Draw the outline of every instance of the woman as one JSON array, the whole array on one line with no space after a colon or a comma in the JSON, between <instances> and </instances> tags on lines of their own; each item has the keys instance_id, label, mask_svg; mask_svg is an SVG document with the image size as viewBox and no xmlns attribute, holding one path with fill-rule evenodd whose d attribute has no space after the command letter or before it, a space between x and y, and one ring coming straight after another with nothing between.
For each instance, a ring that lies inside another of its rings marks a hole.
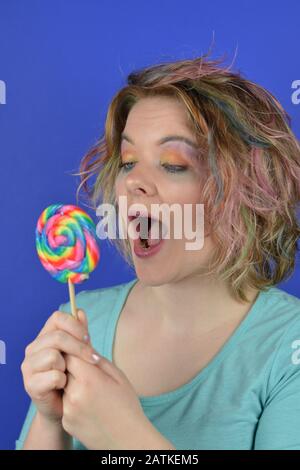
<instances>
[{"instance_id":1,"label":"woman","mask_svg":"<svg viewBox=\"0 0 300 470\"><path fill-rule=\"evenodd\" d=\"M116 246L136 271L137 278L125 284L77 293L77 303L81 310L79 322L64 313L70 313L70 303L63 304L49 319L38 337L28 346L22 368L25 388L33 400L16 447L30 449L300 449L300 300L274 286L293 273L300 229L296 217L300 196L300 146L290 127L289 116L270 92L204 56L195 59L157 65L129 74L127 85L117 93L109 107L104 135L84 157L80 166L81 184L95 207L100 200L114 204L118 211L121 196L126 198L129 207L140 203L150 212L153 205L192 205L193 209L189 222L195 227L197 203L204 206L204 245L198 250L186 250L187 237L174 237L175 217L170 224L170 238L163 240L150 256L143 256L142 240L116 239ZM95 184L90 188L87 183L92 175L98 175ZM122 222L134 212L122 213ZM148 243L152 244L150 231Z\"/></svg>"}]
</instances>

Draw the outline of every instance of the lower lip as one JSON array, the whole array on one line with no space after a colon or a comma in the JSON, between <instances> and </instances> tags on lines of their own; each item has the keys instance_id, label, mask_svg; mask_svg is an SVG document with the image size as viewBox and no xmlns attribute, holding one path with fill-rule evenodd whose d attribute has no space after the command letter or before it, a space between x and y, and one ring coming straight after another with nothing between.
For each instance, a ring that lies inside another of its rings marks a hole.
<instances>
[{"instance_id":1,"label":"lower lip","mask_svg":"<svg viewBox=\"0 0 300 470\"><path fill-rule=\"evenodd\" d=\"M152 256L159 252L164 242L164 239L161 239L159 243L154 246L144 249L141 245L140 239L139 238L135 240L133 240L133 246L135 255L140 258L147 258Z\"/></svg>"}]
</instances>

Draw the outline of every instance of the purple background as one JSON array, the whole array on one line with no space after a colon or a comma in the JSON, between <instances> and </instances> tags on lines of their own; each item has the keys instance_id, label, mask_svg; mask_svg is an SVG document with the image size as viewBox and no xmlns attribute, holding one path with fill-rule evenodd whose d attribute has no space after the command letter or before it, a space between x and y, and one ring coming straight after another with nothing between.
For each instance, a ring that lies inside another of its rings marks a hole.
<instances>
[{"instance_id":1,"label":"purple background","mask_svg":"<svg viewBox=\"0 0 300 470\"><path fill-rule=\"evenodd\" d=\"M281 3L270 1L198 1L176 2L169 0L140 1L76 0L0 0L0 79L6 82L6 104L0 106L1 210L1 283L0 340L5 341L7 349L6 365L0 365L0 449L12 449L17 439L29 405L29 398L24 390L20 368L26 345L34 339L49 316L61 303L68 300L67 285L56 282L42 267L36 255L34 234L37 219L44 208L53 203L76 204L75 193L79 179L69 174L77 171L80 160L102 131L107 108L113 96L125 83L126 75L133 69L159 62L194 57L207 51L215 34L214 58L226 53L226 64L230 64L237 50L234 68L270 90L281 102L292 118L292 127L296 135L300 136L300 106L292 103L292 81L300 80L299 31L300 5L298 0ZM76 287L76 291L114 285L131 280L135 275L112 246L102 240L100 263L89 280ZM279 287L299 297L299 261L294 276Z\"/></svg>"}]
</instances>

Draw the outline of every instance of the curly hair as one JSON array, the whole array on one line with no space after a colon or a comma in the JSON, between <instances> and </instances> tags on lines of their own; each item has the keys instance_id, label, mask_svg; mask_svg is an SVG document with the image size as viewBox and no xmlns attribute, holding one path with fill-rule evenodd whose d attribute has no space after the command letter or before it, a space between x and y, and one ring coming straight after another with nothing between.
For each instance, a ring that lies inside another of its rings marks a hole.
<instances>
[{"instance_id":1,"label":"curly hair","mask_svg":"<svg viewBox=\"0 0 300 470\"><path fill-rule=\"evenodd\" d=\"M194 59L166 62L131 72L127 78L127 85L115 94L108 109L104 133L83 157L80 163L79 173L81 181L76 194L83 188L94 210L100 200L114 205L118 211L115 195L115 181L119 171L121 134L125 126L128 114L133 105L142 98L154 96L171 96L183 103L187 111L189 123L202 150L199 154L199 166L206 162L207 176L201 189L204 204L216 246L210 268L205 274L215 274L222 280L226 280L235 299L242 302L248 302L245 292L247 287L263 290L290 277L295 268L297 244L300 233L297 211L300 198L300 144L291 129L291 118L276 98L263 87L248 80L239 72L220 66L222 59L212 60L205 54ZM115 239L113 243L129 264L134 265L128 240ZM91 176L97 176L94 184L88 185Z\"/></svg>"}]
</instances>

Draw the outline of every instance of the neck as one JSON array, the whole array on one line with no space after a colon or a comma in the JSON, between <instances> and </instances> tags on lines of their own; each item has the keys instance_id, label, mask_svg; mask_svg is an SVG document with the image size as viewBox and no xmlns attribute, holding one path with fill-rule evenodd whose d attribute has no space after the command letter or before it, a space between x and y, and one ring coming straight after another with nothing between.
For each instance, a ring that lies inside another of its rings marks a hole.
<instances>
[{"instance_id":1,"label":"neck","mask_svg":"<svg viewBox=\"0 0 300 470\"><path fill-rule=\"evenodd\" d=\"M156 317L158 323L169 330L177 331L181 332L186 329L188 330L199 327L203 330L210 329L234 320L234 321L247 314L257 297L259 291L249 288L246 293L246 296L250 301L246 303L235 300L232 296L226 283L202 276L196 275L178 281L156 286L149 286L141 283L143 303L147 312Z\"/></svg>"}]
</instances>

